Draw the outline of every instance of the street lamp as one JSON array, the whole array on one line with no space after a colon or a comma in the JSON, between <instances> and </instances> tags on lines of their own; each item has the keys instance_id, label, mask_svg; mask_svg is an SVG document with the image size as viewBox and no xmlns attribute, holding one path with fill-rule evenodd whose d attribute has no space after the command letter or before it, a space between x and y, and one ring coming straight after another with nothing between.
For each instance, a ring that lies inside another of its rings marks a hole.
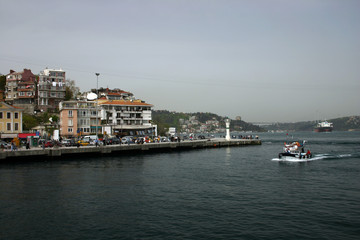
<instances>
[{"instance_id":1,"label":"street lamp","mask_svg":"<svg viewBox=\"0 0 360 240\"><path fill-rule=\"evenodd\" d=\"M96 98L96 137L98 142L98 75L99 77L100 73L95 73L96 77L97 75L97 80L96 93L97 97Z\"/></svg>"}]
</instances>

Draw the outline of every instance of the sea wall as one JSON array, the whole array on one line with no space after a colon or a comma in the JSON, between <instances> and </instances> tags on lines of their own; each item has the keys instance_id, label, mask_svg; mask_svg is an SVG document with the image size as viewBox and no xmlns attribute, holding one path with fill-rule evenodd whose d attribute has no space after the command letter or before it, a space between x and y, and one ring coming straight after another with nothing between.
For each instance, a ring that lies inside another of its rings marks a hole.
<instances>
[{"instance_id":1,"label":"sea wall","mask_svg":"<svg viewBox=\"0 0 360 240\"><path fill-rule=\"evenodd\" d=\"M231 147L242 146L261 145L261 140L257 139L235 139L228 141L221 139L214 139L210 140L200 140L176 142L157 143L135 144L110 145L97 147L93 146L69 147L48 148L44 149L40 148L33 148L28 150L22 149L15 151L10 151L6 150L0 152L0 162L18 160L24 160L29 161L41 158L45 158L54 159L54 158L90 156L108 156L124 153L139 154L146 153L159 152L176 151L197 149L206 148Z\"/></svg>"}]
</instances>

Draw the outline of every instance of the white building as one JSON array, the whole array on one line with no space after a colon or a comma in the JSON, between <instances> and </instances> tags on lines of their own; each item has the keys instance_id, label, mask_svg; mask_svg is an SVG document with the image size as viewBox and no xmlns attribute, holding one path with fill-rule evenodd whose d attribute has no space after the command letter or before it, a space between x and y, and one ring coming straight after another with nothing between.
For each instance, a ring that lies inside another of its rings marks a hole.
<instances>
[{"instance_id":1,"label":"white building","mask_svg":"<svg viewBox=\"0 0 360 240\"><path fill-rule=\"evenodd\" d=\"M106 127L106 129L111 129L112 134L116 135L125 136L129 135L136 136L141 136L148 135L153 136L157 135L157 126L151 124L152 118L152 109L153 105L144 102L140 100L129 101L127 100L99 100L99 104L101 109L101 116L102 126Z\"/></svg>"}]
</instances>

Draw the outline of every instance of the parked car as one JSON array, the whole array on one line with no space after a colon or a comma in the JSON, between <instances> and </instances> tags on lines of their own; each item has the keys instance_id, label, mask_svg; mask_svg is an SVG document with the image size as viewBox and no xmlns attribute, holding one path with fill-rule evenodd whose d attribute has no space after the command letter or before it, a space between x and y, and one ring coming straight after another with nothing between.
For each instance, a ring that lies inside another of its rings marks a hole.
<instances>
[{"instance_id":1,"label":"parked car","mask_svg":"<svg viewBox=\"0 0 360 240\"><path fill-rule=\"evenodd\" d=\"M170 142L169 138L165 137L161 137L160 141L163 142Z\"/></svg>"},{"instance_id":2,"label":"parked car","mask_svg":"<svg viewBox=\"0 0 360 240\"><path fill-rule=\"evenodd\" d=\"M122 137L121 140L122 144L130 144L134 143L134 141L132 137L130 136L124 136L126 137Z\"/></svg>"},{"instance_id":3,"label":"parked car","mask_svg":"<svg viewBox=\"0 0 360 240\"><path fill-rule=\"evenodd\" d=\"M68 147L72 146L76 146L76 142L72 139L63 139L61 143L63 144L61 145Z\"/></svg>"},{"instance_id":4,"label":"parked car","mask_svg":"<svg viewBox=\"0 0 360 240\"><path fill-rule=\"evenodd\" d=\"M45 148L52 147L54 146L54 143L51 141L46 141L45 144Z\"/></svg>"},{"instance_id":5,"label":"parked car","mask_svg":"<svg viewBox=\"0 0 360 240\"><path fill-rule=\"evenodd\" d=\"M11 144L4 141L0 141L0 147L6 149L10 149L11 148Z\"/></svg>"},{"instance_id":6,"label":"parked car","mask_svg":"<svg viewBox=\"0 0 360 240\"><path fill-rule=\"evenodd\" d=\"M89 144L89 142L86 142L82 140L79 140L78 143L82 146L88 146Z\"/></svg>"},{"instance_id":7,"label":"parked car","mask_svg":"<svg viewBox=\"0 0 360 240\"><path fill-rule=\"evenodd\" d=\"M200 135L199 134L198 139L205 139L205 136L204 135Z\"/></svg>"},{"instance_id":8,"label":"parked car","mask_svg":"<svg viewBox=\"0 0 360 240\"><path fill-rule=\"evenodd\" d=\"M116 137L111 138L107 139L107 140L106 144L111 145L116 144L120 144L120 139Z\"/></svg>"}]
</instances>

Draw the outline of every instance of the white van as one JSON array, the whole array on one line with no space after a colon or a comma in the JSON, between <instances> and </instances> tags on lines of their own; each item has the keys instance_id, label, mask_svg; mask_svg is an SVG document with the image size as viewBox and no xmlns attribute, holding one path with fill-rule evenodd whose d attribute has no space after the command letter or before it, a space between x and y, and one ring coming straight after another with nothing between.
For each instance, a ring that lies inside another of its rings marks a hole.
<instances>
[{"instance_id":1,"label":"white van","mask_svg":"<svg viewBox=\"0 0 360 240\"><path fill-rule=\"evenodd\" d=\"M97 138L97 136L95 135L86 135L88 136L84 136L83 139L84 142L94 142Z\"/></svg>"}]
</instances>

